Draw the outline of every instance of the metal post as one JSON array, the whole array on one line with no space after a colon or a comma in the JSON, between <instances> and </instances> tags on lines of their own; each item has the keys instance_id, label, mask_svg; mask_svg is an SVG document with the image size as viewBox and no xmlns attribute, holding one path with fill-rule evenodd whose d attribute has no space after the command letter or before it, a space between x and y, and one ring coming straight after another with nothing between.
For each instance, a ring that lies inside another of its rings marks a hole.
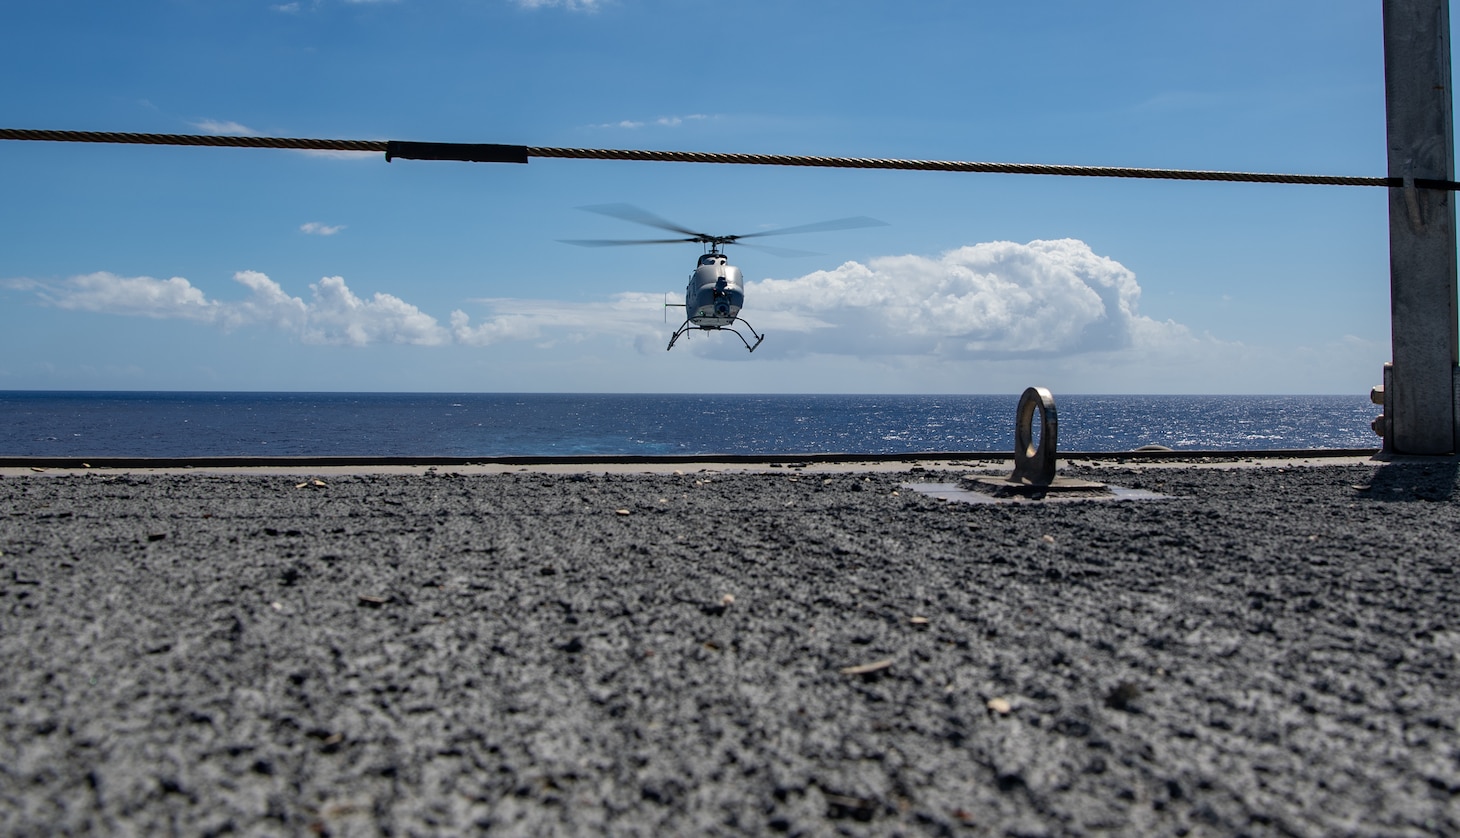
<instances>
[{"instance_id":1,"label":"metal post","mask_svg":"<svg viewBox=\"0 0 1460 838\"><path fill-rule=\"evenodd\" d=\"M1455 384L1460 345L1457 329L1456 235L1452 192L1414 187L1414 178L1454 180L1454 165L1448 0L1383 0L1388 173L1391 178L1405 178L1405 186L1389 189L1392 348L1393 358L1392 391L1386 390L1393 436L1385 442L1398 454L1442 454L1457 451Z\"/></svg>"}]
</instances>

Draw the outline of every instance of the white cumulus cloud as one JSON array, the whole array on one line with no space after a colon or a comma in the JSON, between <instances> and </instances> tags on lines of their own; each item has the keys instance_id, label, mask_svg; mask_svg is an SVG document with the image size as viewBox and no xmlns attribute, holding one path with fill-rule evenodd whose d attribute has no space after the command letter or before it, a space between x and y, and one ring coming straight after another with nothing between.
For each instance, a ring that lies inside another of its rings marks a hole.
<instances>
[{"instance_id":1,"label":"white cumulus cloud","mask_svg":"<svg viewBox=\"0 0 1460 838\"><path fill-rule=\"evenodd\" d=\"M221 308L217 322L226 328L231 329L252 325L262 325L277 328L290 333L300 334L309 317L309 306L300 298L288 295L279 284L262 273L254 271L241 271L234 274L234 280L249 290L250 294L243 300L229 303Z\"/></svg>"},{"instance_id":2,"label":"white cumulus cloud","mask_svg":"<svg viewBox=\"0 0 1460 838\"><path fill-rule=\"evenodd\" d=\"M1066 239L1026 243L992 242L958 248L936 257L909 255L877 258L865 264L853 262L791 280L771 279L749 285L747 304L770 313L779 330L802 334L783 349L856 354L929 354L958 358L1029 357L1127 348L1182 327L1159 323L1136 313L1141 290L1133 273L1114 260L1096 255L1083 241Z\"/></svg>"},{"instance_id":3,"label":"white cumulus cloud","mask_svg":"<svg viewBox=\"0 0 1460 838\"><path fill-rule=\"evenodd\" d=\"M342 277L326 277L310 286L312 296L308 301L286 293L278 283L258 271L240 271L232 278L249 292L242 300L212 300L185 278L124 277L102 271L50 283L15 279L4 284L11 290L31 292L44 303L61 309L166 319L183 319L213 324L226 329L256 326L274 328L293 334L304 343L359 346L377 343L440 345L451 341L451 334L432 317L396 296L378 292L365 299L350 291Z\"/></svg>"},{"instance_id":4,"label":"white cumulus cloud","mask_svg":"<svg viewBox=\"0 0 1460 838\"><path fill-rule=\"evenodd\" d=\"M217 318L219 311L218 303L207 300L203 292L181 277L158 279L150 277L122 277L106 271L73 277L57 285L34 284L33 289L42 300L61 309L112 313L126 315L211 321Z\"/></svg>"},{"instance_id":5,"label":"white cumulus cloud","mask_svg":"<svg viewBox=\"0 0 1460 838\"><path fill-rule=\"evenodd\" d=\"M310 235L327 236L332 236L344 230L346 225L328 225L318 222L308 222L301 225L299 229L303 232Z\"/></svg>"},{"instance_id":6,"label":"white cumulus cloud","mask_svg":"<svg viewBox=\"0 0 1460 838\"><path fill-rule=\"evenodd\" d=\"M305 342L362 346L373 343L439 345L449 341L449 334L433 317L395 296L378 292L368 299L362 299L349 290L342 277L325 277L312 286L313 298L308 306L303 335Z\"/></svg>"},{"instance_id":7,"label":"white cumulus cloud","mask_svg":"<svg viewBox=\"0 0 1460 838\"><path fill-rule=\"evenodd\" d=\"M232 121L224 121L209 119L202 119L189 123L195 128L209 134L224 136L255 136L257 132L242 124Z\"/></svg>"}]
</instances>

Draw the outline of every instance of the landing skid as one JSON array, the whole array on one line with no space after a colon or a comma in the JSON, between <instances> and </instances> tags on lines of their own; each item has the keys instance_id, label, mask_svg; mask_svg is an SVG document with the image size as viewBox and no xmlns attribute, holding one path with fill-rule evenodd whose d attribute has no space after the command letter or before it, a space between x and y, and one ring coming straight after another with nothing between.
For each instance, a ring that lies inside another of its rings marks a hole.
<instances>
[{"instance_id":1,"label":"landing skid","mask_svg":"<svg viewBox=\"0 0 1460 838\"><path fill-rule=\"evenodd\" d=\"M744 324L746 328L756 339L753 344L736 329L728 326L698 326L688 319L680 326L672 336L666 349L671 350L679 338L690 330L719 331L730 331L742 340L748 351L753 352L765 338L764 334L757 333L755 329L746 321L738 317L734 320Z\"/></svg>"}]
</instances>

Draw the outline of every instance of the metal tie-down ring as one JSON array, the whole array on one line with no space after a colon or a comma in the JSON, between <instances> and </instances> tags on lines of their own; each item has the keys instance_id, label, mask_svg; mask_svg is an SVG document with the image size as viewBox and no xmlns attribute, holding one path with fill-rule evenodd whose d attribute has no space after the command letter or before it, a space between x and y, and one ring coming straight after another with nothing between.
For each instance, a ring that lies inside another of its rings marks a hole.
<instances>
[{"instance_id":1,"label":"metal tie-down ring","mask_svg":"<svg viewBox=\"0 0 1460 838\"><path fill-rule=\"evenodd\" d=\"M1038 486L1049 486L1055 482L1057 458L1057 414L1054 399L1050 391L1042 387L1028 387L1019 400L1016 419L1013 481ZM1041 429L1038 447L1033 444L1033 420L1036 410L1041 414Z\"/></svg>"},{"instance_id":2,"label":"metal tie-down ring","mask_svg":"<svg viewBox=\"0 0 1460 838\"><path fill-rule=\"evenodd\" d=\"M1021 396L1016 413L1014 471L1006 478L978 474L968 475L964 478L975 491L967 491L954 484L909 484L911 488L951 500L986 503L1045 501L1047 494L1058 494L1057 500L1135 500L1156 499L1162 496L1140 490L1126 489L1088 480L1056 476L1057 456L1057 415L1053 396L1047 388L1029 386ZM1034 413L1041 413L1039 445L1034 444Z\"/></svg>"}]
</instances>

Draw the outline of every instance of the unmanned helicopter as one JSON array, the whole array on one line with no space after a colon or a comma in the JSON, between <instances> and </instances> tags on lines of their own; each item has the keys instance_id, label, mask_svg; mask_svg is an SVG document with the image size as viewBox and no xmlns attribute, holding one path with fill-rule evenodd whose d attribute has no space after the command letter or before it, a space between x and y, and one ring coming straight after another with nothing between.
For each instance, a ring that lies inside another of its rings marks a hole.
<instances>
[{"instance_id":1,"label":"unmanned helicopter","mask_svg":"<svg viewBox=\"0 0 1460 838\"><path fill-rule=\"evenodd\" d=\"M744 281L740 269L728 263L723 247L755 237L852 229L875 226L885 226L885 222L865 217L853 217L746 234L717 236L694 231L630 204L609 204L582 207L584 210L681 234L685 238L624 240L562 240L566 243L591 247L649 244L699 243L708 246L689 278L683 304L665 303L666 307L685 307L687 317L670 338L667 349L672 349L679 338L690 330L729 331L741 339L747 350L753 352L765 338L738 314L744 303ZM808 252L746 244L745 246L784 256L816 255ZM744 325L754 339L750 341L734 327L737 322Z\"/></svg>"}]
</instances>

